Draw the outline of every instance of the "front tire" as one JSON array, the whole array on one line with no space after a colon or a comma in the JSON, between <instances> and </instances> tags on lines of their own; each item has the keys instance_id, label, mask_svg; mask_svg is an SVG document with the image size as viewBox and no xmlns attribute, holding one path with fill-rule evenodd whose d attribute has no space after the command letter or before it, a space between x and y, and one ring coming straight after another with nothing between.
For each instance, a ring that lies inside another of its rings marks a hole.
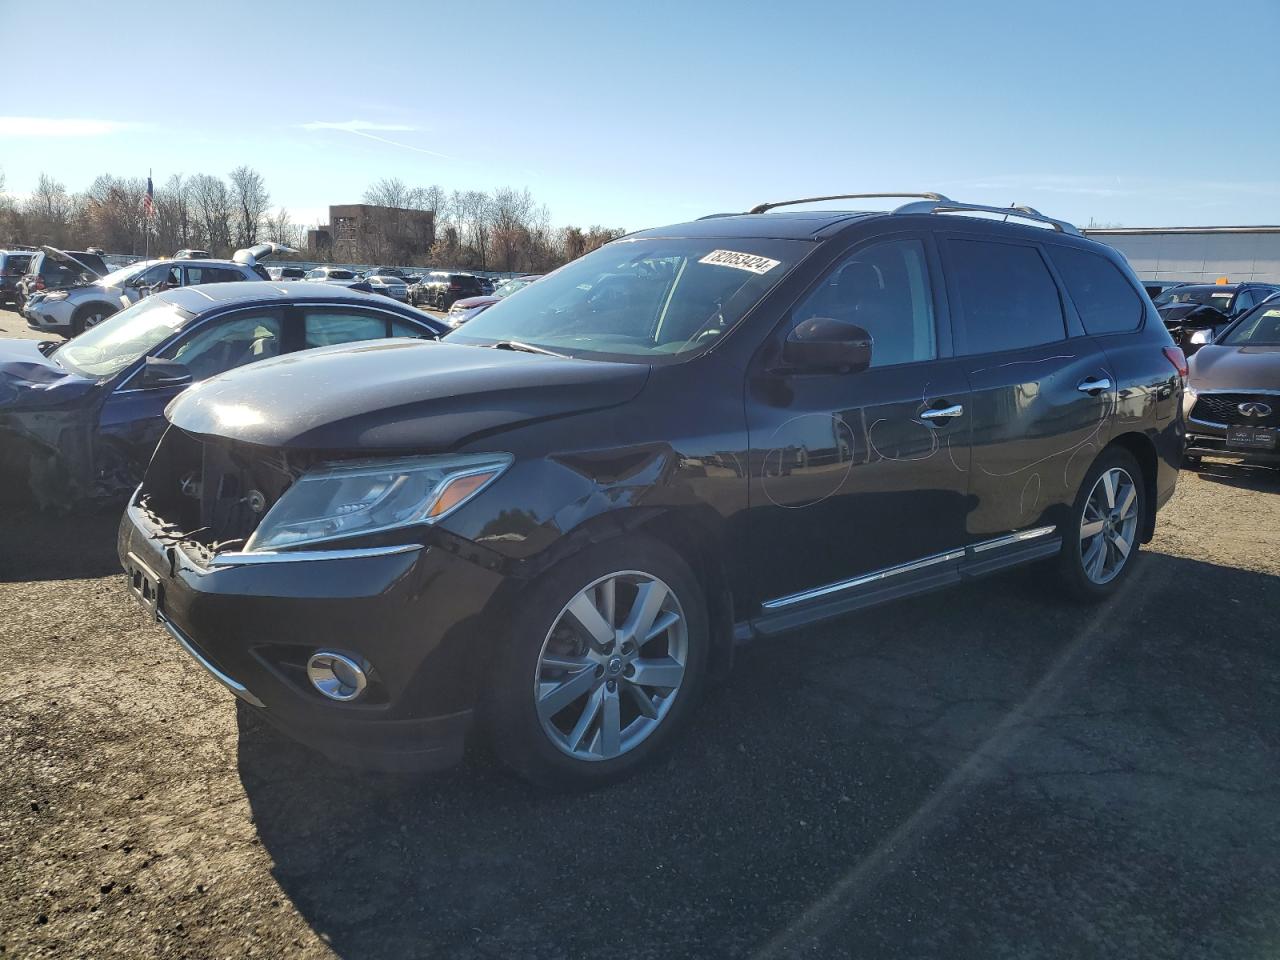
<instances>
[{"instance_id":1,"label":"front tire","mask_svg":"<svg viewBox=\"0 0 1280 960\"><path fill-rule=\"evenodd\" d=\"M72 320L72 336L77 336L111 316L115 311L109 309L102 305L95 304L77 311Z\"/></svg>"},{"instance_id":2,"label":"front tire","mask_svg":"<svg viewBox=\"0 0 1280 960\"><path fill-rule=\"evenodd\" d=\"M1094 601L1104 599L1114 593L1131 573L1141 547L1141 536L1147 509L1144 477L1136 459L1124 449L1105 450L1093 464L1080 487L1063 539L1059 568L1068 592L1075 598Z\"/></svg>"},{"instance_id":3,"label":"front tire","mask_svg":"<svg viewBox=\"0 0 1280 960\"><path fill-rule=\"evenodd\" d=\"M700 694L706 670L710 639L705 597L696 576L679 556L658 542L641 536L594 546L556 566L531 587L520 614L495 659L495 681L488 699L488 717L495 753L508 768L535 784L562 789L591 788L629 776L663 749L684 728Z\"/></svg>"}]
</instances>

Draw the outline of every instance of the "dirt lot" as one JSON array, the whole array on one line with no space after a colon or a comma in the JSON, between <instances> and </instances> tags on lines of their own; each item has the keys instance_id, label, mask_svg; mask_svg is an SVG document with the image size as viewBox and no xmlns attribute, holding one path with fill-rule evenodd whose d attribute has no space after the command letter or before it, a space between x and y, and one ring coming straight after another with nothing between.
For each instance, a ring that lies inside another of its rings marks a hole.
<instances>
[{"instance_id":1,"label":"dirt lot","mask_svg":"<svg viewBox=\"0 0 1280 960\"><path fill-rule=\"evenodd\" d=\"M113 551L114 515L51 519L0 517L0 750L0 955L27 957L788 957L1238 957L1271 955L1280 935L1280 476L1210 462L1184 479L1141 566L1119 597L1099 609L1062 606L1033 569L862 614L855 619L744 649L731 680L707 699L688 738L662 764L633 781L589 796L543 796L495 772L481 756L445 775L422 781L347 773L280 739L199 670L125 595Z\"/></svg>"}]
</instances>

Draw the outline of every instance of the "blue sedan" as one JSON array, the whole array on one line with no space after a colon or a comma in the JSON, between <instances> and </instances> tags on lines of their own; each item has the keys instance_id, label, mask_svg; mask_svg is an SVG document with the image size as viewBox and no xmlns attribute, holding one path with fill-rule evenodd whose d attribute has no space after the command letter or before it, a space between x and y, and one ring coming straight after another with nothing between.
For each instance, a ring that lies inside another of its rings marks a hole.
<instances>
[{"instance_id":1,"label":"blue sedan","mask_svg":"<svg viewBox=\"0 0 1280 960\"><path fill-rule=\"evenodd\" d=\"M234 282L172 289L141 300L71 340L59 344L15 339L0 340L0 495L20 494L26 485L39 506L70 505L80 500L125 494L136 485L165 426L162 410L186 386L255 361L316 347L390 337L437 338L449 328L428 315L367 291L326 284Z\"/></svg>"}]
</instances>

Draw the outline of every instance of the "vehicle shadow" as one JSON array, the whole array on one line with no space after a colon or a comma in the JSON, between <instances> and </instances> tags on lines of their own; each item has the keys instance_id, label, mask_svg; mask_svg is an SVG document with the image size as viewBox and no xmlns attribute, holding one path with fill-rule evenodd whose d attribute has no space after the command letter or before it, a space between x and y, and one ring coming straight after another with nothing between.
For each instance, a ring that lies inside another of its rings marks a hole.
<instances>
[{"instance_id":1,"label":"vehicle shadow","mask_svg":"<svg viewBox=\"0 0 1280 960\"><path fill-rule=\"evenodd\" d=\"M1272 493L1280 492L1280 471L1272 467L1225 460L1214 460L1204 459L1196 469L1183 468L1202 480L1251 491Z\"/></svg>"},{"instance_id":2,"label":"vehicle shadow","mask_svg":"<svg viewBox=\"0 0 1280 960\"><path fill-rule=\"evenodd\" d=\"M103 505L62 514L39 511L28 505L7 504L0 507L0 582L43 581L99 578L121 572L116 553L116 535L123 509L121 504Z\"/></svg>"},{"instance_id":3,"label":"vehicle shadow","mask_svg":"<svg viewBox=\"0 0 1280 960\"><path fill-rule=\"evenodd\" d=\"M1098 608L1051 600L1047 568L1031 569L865 612L836 624L744 648L730 680L709 694L690 731L665 760L628 782L587 795L536 792L475 757L447 774L415 779L348 771L286 741L247 707L238 715L240 776L278 883L312 927L343 957L823 956L932 957L1166 955L1192 942L1217 944L1222 955L1251 955L1274 941L1280 880L1280 707L1280 628L1256 612L1280 607L1280 578L1162 555L1147 555L1118 597Z\"/></svg>"}]
</instances>

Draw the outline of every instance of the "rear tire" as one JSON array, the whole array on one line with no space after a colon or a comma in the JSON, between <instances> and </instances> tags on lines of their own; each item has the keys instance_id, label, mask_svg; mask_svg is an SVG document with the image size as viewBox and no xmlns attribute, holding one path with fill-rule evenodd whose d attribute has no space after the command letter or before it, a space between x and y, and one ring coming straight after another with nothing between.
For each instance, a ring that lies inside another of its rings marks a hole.
<instances>
[{"instance_id":1,"label":"rear tire","mask_svg":"<svg viewBox=\"0 0 1280 960\"><path fill-rule=\"evenodd\" d=\"M589 789L629 776L663 750L684 729L700 695L706 671L710 639L706 601L699 582L687 564L665 545L639 535L590 547L553 568L528 590L514 623L494 661L486 714L495 753L504 765L530 782L558 789Z\"/></svg>"},{"instance_id":2,"label":"rear tire","mask_svg":"<svg viewBox=\"0 0 1280 960\"><path fill-rule=\"evenodd\" d=\"M1135 458L1120 447L1103 451L1091 467L1082 483L1065 529L1058 565L1065 589L1073 598L1092 601L1102 600L1114 593L1131 573L1137 561L1148 507L1142 471Z\"/></svg>"}]
</instances>

